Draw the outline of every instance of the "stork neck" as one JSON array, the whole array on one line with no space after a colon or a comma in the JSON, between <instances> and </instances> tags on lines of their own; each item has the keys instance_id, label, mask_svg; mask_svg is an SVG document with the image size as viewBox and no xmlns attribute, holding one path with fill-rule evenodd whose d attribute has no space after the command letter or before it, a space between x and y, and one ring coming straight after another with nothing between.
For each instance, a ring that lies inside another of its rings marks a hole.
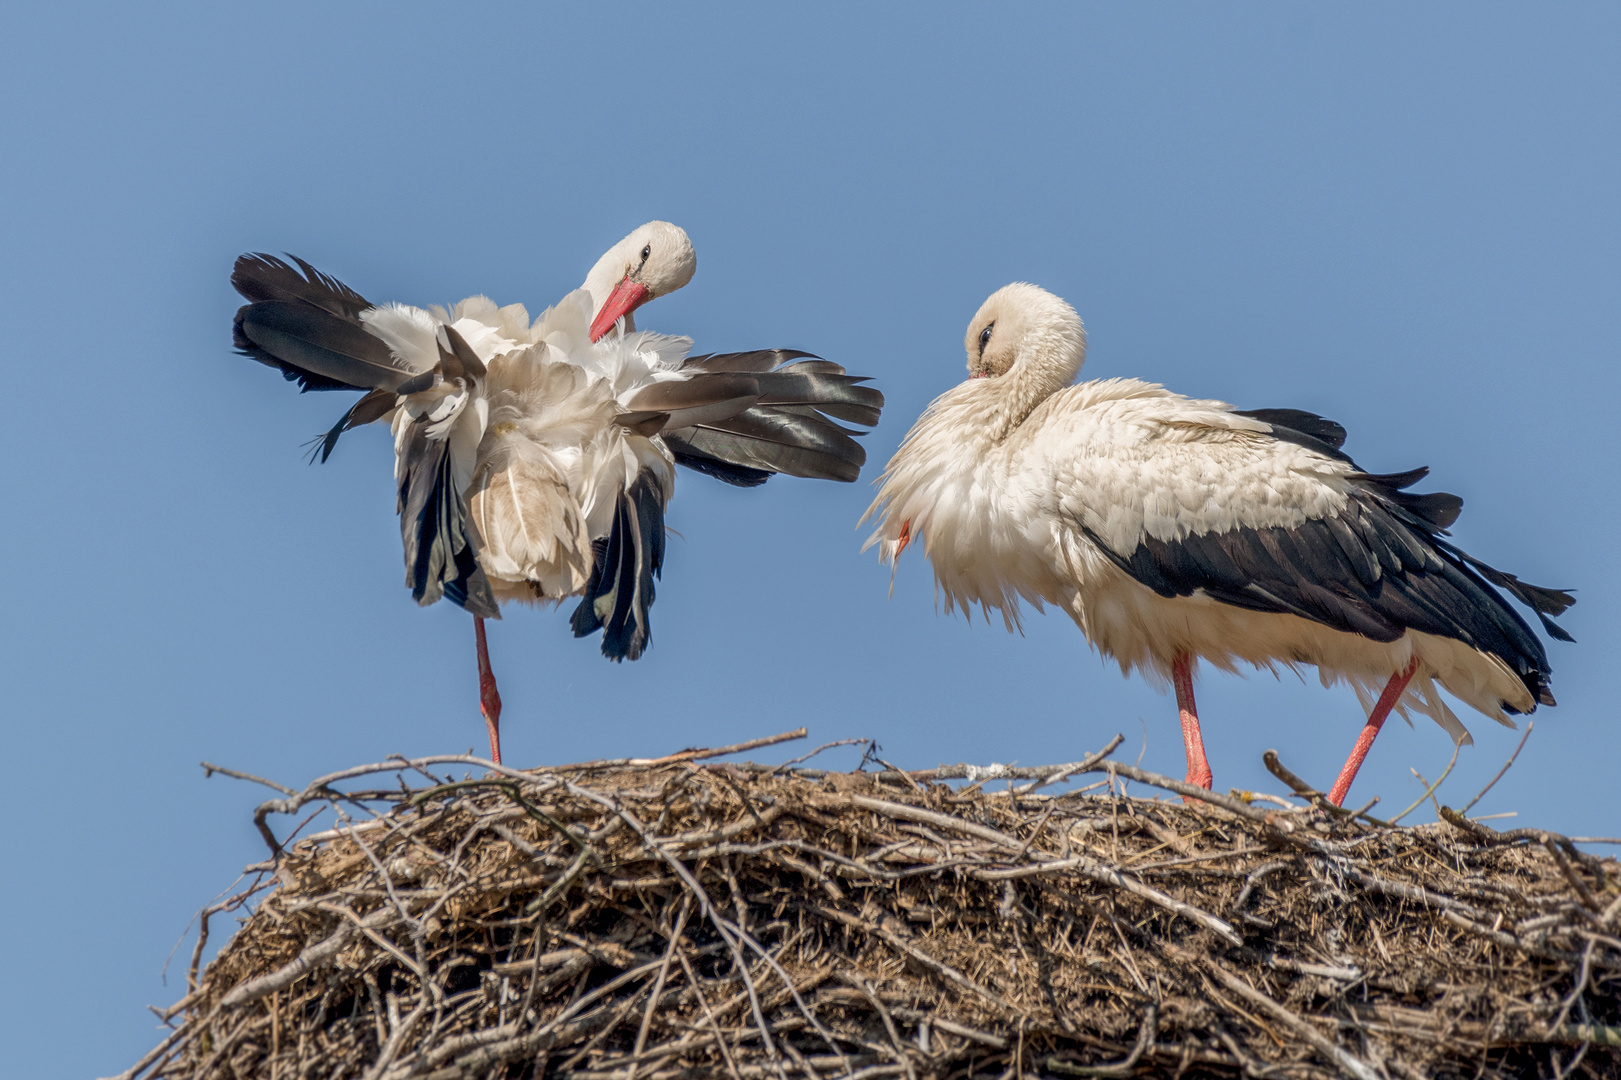
<instances>
[{"instance_id":1,"label":"stork neck","mask_svg":"<svg viewBox=\"0 0 1621 1080\"><path fill-rule=\"evenodd\" d=\"M1011 372L1000 381L998 399L988 418L987 429L996 441L1002 441L1016 428L1049 396L1059 388L1046 386L1042 381L1028 377L1029 372L1017 373Z\"/></svg>"},{"instance_id":2,"label":"stork neck","mask_svg":"<svg viewBox=\"0 0 1621 1080\"><path fill-rule=\"evenodd\" d=\"M1071 384L1077 376L1085 358L1085 338L1083 330L1078 341L1068 335L1038 336L1021 351L1020 360L1004 375L993 381L996 389L995 399L986 417L986 430L996 442L1005 439L1046 399Z\"/></svg>"},{"instance_id":3,"label":"stork neck","mask_svg":"<svg viewBox=\"0 0 1621 1080\"><path fill-rule=\"evenodd\" d=\"M613 290L625 277L628 267L628 248L631 238L627 238L608 250L597 262L587 275L582 287L590 293L592 301L592 317L599 313ZM629 316L626 316L627 330L634 329Z\"/></svg>"}]
</instances>

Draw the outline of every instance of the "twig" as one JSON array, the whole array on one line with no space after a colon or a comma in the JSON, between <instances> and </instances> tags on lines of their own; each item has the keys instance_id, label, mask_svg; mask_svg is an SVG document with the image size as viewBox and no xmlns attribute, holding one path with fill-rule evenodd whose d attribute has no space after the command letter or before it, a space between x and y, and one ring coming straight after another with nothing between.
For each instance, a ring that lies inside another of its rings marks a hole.
<instances>
[{"instance_id":1,"label":"twig","mask_svg":"<svg viewBox=\"0 0 1621 1080\"><path fill-rule=\"evenodd\" d=\"M901 1039L892 1017L871 985L852 972L841 972L840 976L841 980L862 994L880 1018L889 1037L897 1063L903 1066L907 1077L916 1080L916 1074L906 1048Z\"/></svg>"},{"instance_id":2,"label":"twig","mask_svg":"<svg viewBox=\"0 0 1621 1080\"><path fill-rule=\"evenodd\" d=\"M665 765L687 761L699 761L757 749L805 738L808 733L808 728L800 727L793 730L766 737L754 739L718 748L691 748L658 758L646 759L624 759L589 763L573 767L598 769L610 766L644 767Z\"/></svg>"},{"instance_id":3,"label":"twig","mask_svg":"<svg viewBox=\"0 0 1621 1080\"><path fill-rule=\"evenodd\" d=\"M987 881L1003 881L1061 870L1073 869L1096 881L1122 889L1149 901L1210 930L1235 947L1243 945L1243 938L1225 921L1192 905L1187 904L1084 856L1076 856L1065 860L1053 860L1029 866L1004 870L975 870L969 872L976 878Z\"/></svg>"},{"instance_id":4,"label":"twig","mask_svg":"<svg viewBox=\"0 0 1621 1080\"><path fill-rule=\"evenodd\" d=\"M1478 803L1505 774L1514 763L1529 737L1534 726L1534 722L1528 720L1525 731L1515 749L1504 764L1490 782L1472 799L1459 812L1466 815L1471 808Z\"/></svg>"},{"instance_id":5,"label":"twig","mask_svg":"<svg viewBox=\"0 0 1621 1080\"><path fill-rule=\"evenodd\" d=\"M683 864L651 839L645 826L627 809L614 800L569 782L568 787L571 792L607 807L622 818L642 839L647 848L664 860L684 883L692 896L698 901L701 911L711 922L732 951L748 992L752 1010L768 1055L774 1062L779 1055L775 1042L771 1039L757 995L751 980L747 976L747 964L737 940L725 927L725 921L714 909L706 892Z\"/></svg>"},{"instance_id":6,"label":"twig","mask_svg":"<svg viewBox=\"0 0 1621 1080\"><path fill-rule=\"evenodd\" d=\"M962 973L938 960L923 950L892 928L830 908L818 905L807 905L824 917L878 937L895 949L927 968L941 975L949 981L992 1004L1007 1014L1017 1015L1020 1011L999 995L975 982Z\"/></svg>"},{"instance_id":7,"label":"twig","mask_svg":"<svg viewBox=\"0 0 1621 1080\"><path fill-rule=\"evenodd\" d=\"M775 775L813 758L830 749L847 745L866 744L872 741L866 738L848 738L826 743L803 755L791 759L769 769L765 775Z\"/></svg>"},{"instance_id":8,"label":"twig","mask_svg":"<svg viewBox=\"0 0 1621 1080\"><path fill-rule=\"evenodd\" d=\"M685 895L676 921L669 938L669 943L651 991L647 1008L644 1013L633 1049L633 1056L638 1057L642 1054L651 1025L654 1011L659 1001L671 961L675 955L691 908L691 895Z\"/></svg>"},{"instance_id":9,"label":"twig","mask_svg":"<svg viewBox=\"0 0 1621 1080\"><path fill-rule=\"evenodd\" d=\"M1562 873L1577 894L1582 905L1591 911L1598 912L1601 906L1597 899L1576 873L1571 863L1550 834L1544 834L1541 840L1543 847L1547 850Z\"/></svg>"},{"instance_id":10,"label":"twig","mask_svg":"<svg viewBox=\"0 0 1621 1080\"><path fill-rule=\"evenodd\" d=\"M1204 967L1226 988L1267 1013L1308 1042L1340 1069L1360 1080L1380 1080L1379 1074L1374 1068L1335 1044L1310 1024L1282 1005L1251 987L1243 980L1229 973L1216 960L1202 957Z\"/></svg>"},{"instance_id":11,"label":"twig","mask_svg":"<svg viewBox=\"0 0 1621 1080\"><path fill-rule=\"evenodd\" d=\"M1446 910L1441 913L1443 919L1469 932L1488 939L1500 945L1546 959L1561 961L1574 965L1580 963L1581 958L1578 954L1564 950L1554 949L1524 941L1513 935L1476 923L1454 910ZM1621 960L1611 961L1598 960L1594 965L1609 970L1621 970Z\"/></svg>"},{"instance_id":12,"label":"twig","mask_svg":"<svg viewBox=\"0 0 1621 1080\"><path fill-rule=\"evenodd\" d=\"M1570 1009L1585 991L1590 978L1593 955L1597 942L1590 939L1583 951L1581 965L1570 994L1564 1000L1559 1011L1549 1028L1557 1029L1563 1026L1568 1018Z\"/></svg>"},{"instance_id":13,"label":"twig","mask_svg":"<svg viewBox=\"0 0 1621 1080\"><path fill-rule=\"evenodd\" d=\"M697 977L683 953L678 948L676 955L682 966L689 985L693 990L714 1035L714 1043L734 1080L740 1080L740 1076L712 1010L703 994ZM762 1030L762 1039L767 1038Z\"/></svg>"},{"instance_id":14,"label":"twig","mask_svg":"<svg viewBox=\"0 0 1621 1080\"><path fill-rule=\"evenodd\" d=\"M1123 734L1118 733L1105 746L1088 757L1070 766L1064 766L1047 776L1015 789L1014 795L1026 795L1048 785L1063 782L1076 773L1087 771L1099 762L1109 757L1123 743Z\"/></svg>"},{"instance_id":15,"label":"twig","mask_svg":"<svg viewBox=\"0 0 1621 1080\"><path fill-rule=\"evenodd\" d=\"M196 1033L191 1028L183 1026L174 1030L161 1042L129 1069L109 1080L134 1080L169 1051L192 1037Z\"/></svg>"},{"instance_id":16,"label":"twig","mask_svg":"<svg viewBox=\"0 0 1621 1080\"><path fill-rule=\"evenodd\" d=\"M1265 875L1286 868L1291 864L1281 861L1267 863L1251 872L1246 878L1245 882L1239 894L1233 903L1232 910L1236 912L1241 912L1247 900L1256 886Z\"/></svg>"},{"instance_id":17,"label":"twig","mask_svg":"<svg viewBox=\"0 0 1621 1080\"><path fill-rule=\"evenodd\" d=\"M240 983L220 1000L220 1008L234 1008L257 1000L267 994L286 987L340 951L354 931L353 923L343 922L327 938L302 950L299 955L271 973ZM364 921L374 926L385 926L395 918L395 911L385 907L367 917Z\"/></svg>"},{"instance_id":18,"label":"twig","mask_svg":"<svg viewBox=\"0 0 1621 1080\"><path fill-rule=\"evenodd\" d=\"M1044 1066L1050 1071L1068 1075L1099 1077L1125 1076L1131 1073L1145 1052L1153 1045L1157 1029L1158 1003L1149 1002L1134 1045L1126 1058L1119 1062L1093 1066L1081 1066L1050 1056Z\"/></svg>"},{"instance_id":19,"label":"twig","mask_svg":"<svg viewBox=\"0 0 1621 1080\"><path fill-rule=\"evenodd\" d=\"M1416 801L1394 817L1390 819L1389 824L1393 827L1404 817L1420 806L1427 799L1432 798L1435 791L1451 772L1456 763L1462 743L1455 743L1453 753L1446 768L1434 783L1429 785L1421 796ZM1418 777L1421 783L1425 782L1423 777L1418 773L1416 769L1412 769L1414 775ZM1438 817L1441 809L1437 802L1436 808Z\"/></svg>"},{"instance_id":20,"label":"twig","mask_svg":"<svg viewBox=\"0 0 1621 1080\"><path fill-rule=\"evenodd\" d=\"M271 788L289 796L295 796L299 793L293 789L253 774L243 772L212 764L204 760L200 765L205 771L205 778L211 777L215 772L233 778L256 783Z\"/></svg>"},{"instance_id":21,"label":"twig","mask_svg":"<svg viewBox=\"0 0 1621 1080\"><path fill-rule=\"evenodd\" d=\"M1086 856L1078 856L1065 860L1047 858L1042 862L1028 867L1003 870L975 870L973 875L987 881L1001 881L1059 869L1076 869L1092 879L1131 892L1210 929L1235 946L1242 944L1242 937L1222 920L1111 869ZM1001 831L921 808L863 796L845 796L851 804L896 818L917 821L979 837L1014 851L1023 851L1029 846Z\"/></svg>"},{"instance_id":22,"label":"twig","mask_svg":"<svg viewBox=\"0 0 1621 1080\"><path fill-rule=\"evenodd\" d=\"M1357 811L1349 811L1329 801L1326 795L1313 787L1284 765L1275 750L1269 749L1263 753L1263 764L1272 774L1286 784L1300 796L1308 800L1315 808L1337 817L1359 818L1380 827L1389 826L1389 822L1369 817L1366 812L1374 803Z\"/></svg>"}]
</instances>

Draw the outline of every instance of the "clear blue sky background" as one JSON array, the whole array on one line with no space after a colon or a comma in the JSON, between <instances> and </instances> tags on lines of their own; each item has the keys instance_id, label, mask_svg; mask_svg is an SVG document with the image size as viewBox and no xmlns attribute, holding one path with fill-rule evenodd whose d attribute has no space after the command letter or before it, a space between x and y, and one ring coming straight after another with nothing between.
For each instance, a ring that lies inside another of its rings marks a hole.
<instances>
[{"instance_id":1,"label":"clear blue sky background","mask_svg":"<svg viewBox=\"0 0 1621 1080\"><path fill-rule=\"evenodd\" d=\"M527 765L712 745L807 724L815 740L871 735L899 763L1072 760L1120 731L1150 769L1183 771L1172 700L1098 660L1065 616L1029 617L1024 637L936 615L925 563L908 557L895 581L859 543L867 484L929 399L964 377L961 333L982 298L1011 279L1036 281L1073 301L1092 334L1087 376L1135 375L1247 407L1306 407L1345 423L1356 458L1377 472L1432 465L1432 484L1468 501L1456 534L1469 551L1534 582L1581 589L1566 625L1581 643L1550 645L1560 708L1542 712L1520 763L1477 810L1574 833L1621 833L1616 698L1620 240L1621 16L1613 5L1061 5L988 10L604 5L538 12L531 6L196 5L10 5L0 17L0 285L8 379L1 672L11 821L0 833L0 1031L9 1076L82 1076L122 1070L158 1037L144 1005L178 998L184 971L158 972L190 914L263 852L248 817L263 792L198 770L202 758L291 782L378 757L482 748L469 618L447 604L419 611L404 590L386 437L372 430L347 439L327 467L306 466L299 446L346 406L345 395L305 395L230 351L229 266L242 250L295 251L377 300L452 301L477 291L539 310L575 286L604 247L654 216L684 225L701 255L694 284L647 310L644 326L694 336L702 349L803 346L876 378L889 402L860 485L778 480L752 493L682 474L650 655L616 667L567 633L564 613L519 610L491 629L511 762ZM1204 676L1200 698L1217 785L1278 789L1259 762L1265 748L1327 784L1361 721L1353 695L1288 678ZM1402 806L1447 762L1448 738L1424 721L1388 727L1352 796ZM1503 762L1519 737L1481 718L1443 795L1465 802Z\"/></svg>"}]
</instances>

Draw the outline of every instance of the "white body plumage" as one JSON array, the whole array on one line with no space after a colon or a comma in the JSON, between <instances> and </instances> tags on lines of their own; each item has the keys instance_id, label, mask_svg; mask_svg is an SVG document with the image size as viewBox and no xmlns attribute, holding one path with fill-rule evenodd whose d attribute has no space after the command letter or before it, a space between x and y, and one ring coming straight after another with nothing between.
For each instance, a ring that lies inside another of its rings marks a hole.
<instances>
[{"instance_id":1,"label":"white body plumage","mask_svg":"<svg viewBox=\"0 0 1621 1080\"><path fill-rule=\"evenodd\" d=\"M429 418L428 438L450 440L455 490L466 498L479 562L499 600L557 601L580 592L592 572L591 539L608 536L615 502L643 470L656 477L665 501L673 494L674 459L661 440L617 423L639 391L656 383L690 378L680 367L691 346L690 340L649 333L611 334L594 343L587 332L595 309L590 293L581 288L531 322L522 304L500 307L484 296L471 297L447 309L392 304L370 309L360 316L370 332L383 339L403 369L416 373L431 371L441 358L436 334L443 325L455 330L486 366L483 378L439 381L431 389L404 397L391 420L396 442L396 480L402 480L411 450L406 437L414 420Z\"/></svg>"}]
</instances>

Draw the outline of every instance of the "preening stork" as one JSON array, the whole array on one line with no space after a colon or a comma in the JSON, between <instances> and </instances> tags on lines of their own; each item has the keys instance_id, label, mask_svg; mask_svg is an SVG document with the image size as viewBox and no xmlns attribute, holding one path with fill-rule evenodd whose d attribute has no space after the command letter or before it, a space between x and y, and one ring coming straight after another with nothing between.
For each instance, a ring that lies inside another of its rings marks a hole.
<instances>
[{"instance_id":1,"label":"preening stork","mask_svg":"<svg viewBox=\"0 0 1621 1080\"><path fill-rule=\"evenodd\" d=\"M231 282L249 302L235 316L234 337L238 352L274 367L305 390L366 390L320 442L317 452L323 462L350 428L388 418L393 429L406 584L423 606L446 596L474 616L482 711L494 760L500 762L500 699L488 656L484 622L509 601L550 604L579 596L571 621L576 637L602 630L602 654L612 660L638 659L650 641L649 613L665 546L664 516L678 463L738 486L757 486L777 473L850 482L857 478L866 455L844 422L870 428L879 418L883 395L833 363L787 348L689 357L690 339L633 331L632 312L643 303L687 284L696 264L686 233L666 222L651 222L605 253L582 286L532 322L524 308L475 296L449 308L375 304L304 262L251 253L238 258Z\"/></svg>"},{"instance_id":2,"label":"preening stork","mask_svg":"<svg viewBox=\"0 0 1621 1080\"><path fill-rule=\"evenodd\" d=\"M1085 359L1086 339L1081 321L1067 302L1031 284L1012 284L993 294L971 320L965 341L970 378L932 401L887 466L868 516L880 515L871 540L892 563L911 542L922 542L948 610L998 610L1014 630L1021 601L1061 606L1102 654L1175 687L1192 785L1212 786L1193 695L1194 661L1200 658L1220 668L1314 665L1325 687L1343 679L1373 711L1329 796L1339 805L1391 709L1428 714L1460 743L1471 738L1437 692L1437 685L1495 721L1554 703L1544 645L1497 589L1535 610L1550 637L1573 640L1551 620L1575 602L1567 592L1528 585L1471 557L1445 538L1463 503L1455 495L1409 493L1428 469L1385 475L1365 473L1340 449L1347 434L1339 424L1297 409L1236 410L1222 402L1190 399L1142 381L1118 378L1072 385Z\"/></svg>"}]
</instances>

